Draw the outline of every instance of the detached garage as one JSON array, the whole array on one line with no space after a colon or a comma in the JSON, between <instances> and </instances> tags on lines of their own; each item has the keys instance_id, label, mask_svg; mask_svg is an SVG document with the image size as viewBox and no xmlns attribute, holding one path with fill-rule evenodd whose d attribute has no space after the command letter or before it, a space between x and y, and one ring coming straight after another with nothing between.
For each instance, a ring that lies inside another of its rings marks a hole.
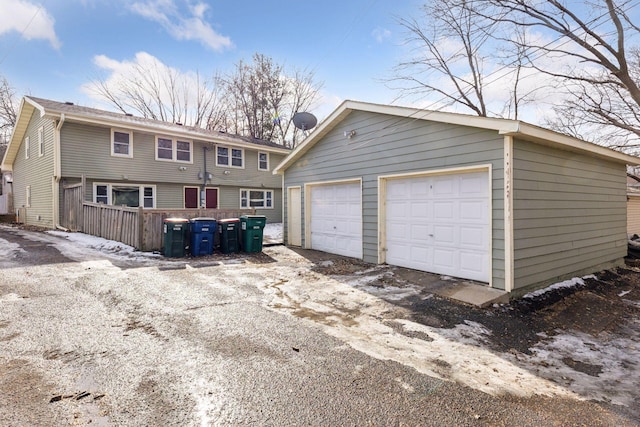
<instances>
[{"instance_id":1,"label":"detached garage","mask_svg":"<svg viewBox=\"0 0 640 427\"><path fill-rule=\"evenodd\" d=\"M509 292L514 297L558 281L622 264L627 249L626 218L626 164L639 165L640 159L518 121L345 101L273 171L284 175L285 201L285 240L287 244L358 258L371 263L385 263L484 283L488 286Z\"/></svg>"}]
</instances>

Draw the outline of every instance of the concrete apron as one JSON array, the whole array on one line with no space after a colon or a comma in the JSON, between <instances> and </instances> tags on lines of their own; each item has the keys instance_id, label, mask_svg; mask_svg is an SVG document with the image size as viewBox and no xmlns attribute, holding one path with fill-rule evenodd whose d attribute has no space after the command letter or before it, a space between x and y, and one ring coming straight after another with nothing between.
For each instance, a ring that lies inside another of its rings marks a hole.
<instances>
[{"instance_id":1,"label":"concrete apron","mask_svg":"<svg viewBox=\"0 0 640 427\"><path fill-rule=\"evenodd\" d=\"M439 275L420 271L407 269L398 267L395 273L397 276L409 282L417 284L426 291L433 294L456 301L482 308L495 304L509 303L509 293L502 290L491 288L486 284L458 278L443 278Z\"/></svg>"}]
</instances>

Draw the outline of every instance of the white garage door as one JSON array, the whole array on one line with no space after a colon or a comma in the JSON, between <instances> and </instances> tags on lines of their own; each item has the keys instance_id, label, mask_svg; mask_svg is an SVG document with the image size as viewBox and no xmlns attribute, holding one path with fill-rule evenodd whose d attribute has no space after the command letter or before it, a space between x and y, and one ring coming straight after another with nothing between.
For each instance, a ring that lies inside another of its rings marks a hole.
<instances>
[{"instance_id":1,"label":"white garage door","mask_svg":"<svg viewBox=\"0 0 640 427\"><path fill-rule=\"evenodd\" d=\"M430 272L486 282L489 282L489 253L490 243L489 186L488 171L456 174L395 179L387 180L386 213L386 242L387 246L386 263Z\"/></svg>"},{"instance_id":2,"label":"white garage door","mask_svg":"<svg viewBox=\"0 0 640 427\"><path fill-rule=\"evenodd\" d=\"M344 184L319 185L311 187L311 221L310 225L311 235L311 248L331 253L353 257L362 258L362 216L360 183L348 183Z\"/></svg>"}]
</instances>

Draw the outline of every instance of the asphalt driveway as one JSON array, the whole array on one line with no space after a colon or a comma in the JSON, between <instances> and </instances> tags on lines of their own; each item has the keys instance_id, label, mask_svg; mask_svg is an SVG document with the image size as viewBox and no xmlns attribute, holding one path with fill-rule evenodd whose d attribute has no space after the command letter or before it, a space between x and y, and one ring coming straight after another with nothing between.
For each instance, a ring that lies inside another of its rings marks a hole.
<instances>
[{"instance_id":1,"label":"asphalt driveway","mask_svg":"<svg viewBox=\"0 0 640 427\"><path fill-rule=\"evenodd\" d=\"M265 248L262 254L207 257L177 260L136 253L119 244L76 235L52 234L0 226L0 426L108 425L379 425L390 426L561 425L639 425L640 273L632 269L605 273L518 303L481 310L449 302L425 291L414 272L383 266L374 266L335 256L277 246Z\"/></svg>"}]
</instances>

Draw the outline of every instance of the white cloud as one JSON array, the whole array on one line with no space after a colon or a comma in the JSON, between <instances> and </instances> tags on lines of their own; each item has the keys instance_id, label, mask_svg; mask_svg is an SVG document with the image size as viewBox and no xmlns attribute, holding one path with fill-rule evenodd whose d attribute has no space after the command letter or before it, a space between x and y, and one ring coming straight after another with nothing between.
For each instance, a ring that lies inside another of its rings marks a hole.
<instances>
[{"instance_id":1,"label":"white cloud","mask_svg":"<svg viewBox=\"0 0 640 427\"><path fill-rule=\"evenodd\" d=\"M232 47L233 45L229 37L224 36L215 31L207 21L205 16L209 6L205 3L201 2L187 5L182 8L177 4L179 0L148 0L134 3L129 7L131 11L145 18L158 23L171 35L178 40L196 40L208 47L216 51L221 51Z\"/></svg>"},{"instance_id":2,"label":"white cloud","mask_svg":"<svg viewBox=\"0 0 640 427\"><path fill-rule=\"evenodd\" d=\"M55 20L42 6L22 0L2 0L0 3L0 35L14 31L21 33L21 36L27 40L40 39L48 40L55 49L59 49L61 44L56 35L54 27Z\"/></svg>"},{"instance_id":3,"label":"white cloud","mask_svg":"<svg viewBox=\"0 0 640 427\"><path fill-rule=\"evenodd\" d=\"M391 36L391 31L385 28L382 28L378 27L372 31L372 35L374 38L378 43L382 43L383 41Z\"/></svg>"}]
</instances>

